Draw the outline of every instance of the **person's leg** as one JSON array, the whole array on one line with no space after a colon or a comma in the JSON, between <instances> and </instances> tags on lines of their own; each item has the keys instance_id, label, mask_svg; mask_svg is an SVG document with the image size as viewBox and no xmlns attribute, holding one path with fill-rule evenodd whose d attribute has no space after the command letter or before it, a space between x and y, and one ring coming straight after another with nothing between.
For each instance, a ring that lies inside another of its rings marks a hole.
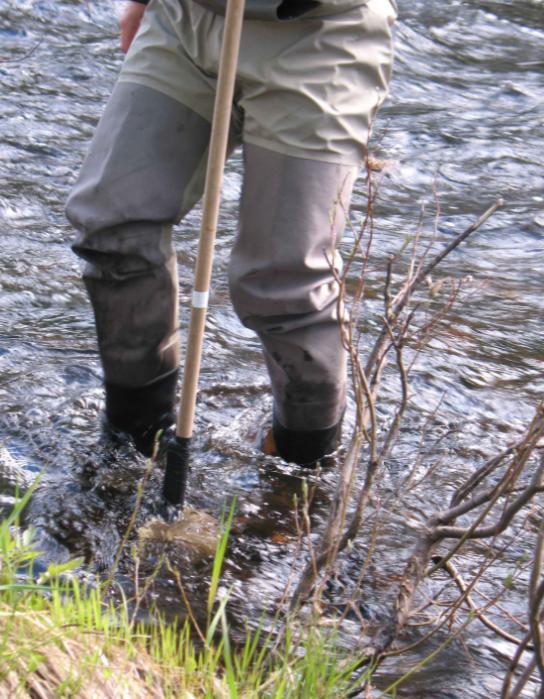
<instances>
[{"instance_id":1,"label":"person's leg","mask_svg":"<svg viewBox=\"0 0 544 699\"><path fill-rule=\"evenodd\" d=\"M187 53L179 30L192 20L183 14L178 0L167 3L153 3L146 11L142 28L131 47L122 72L94 136L90 150L67 203L67 216L79 232L73 250L88 262L83 276L93 307L106 388L106 417L112 426L131 433L139 450L149 454L156 430L172 423L179 357L176 256L171 241L172 227L194 204L201 195L206 164L214 90L214 76L201 70Z\"/></svg>"},{"instance_id":2,"label":"person's leg","mask_svg":"<svg viewBox=\"0 0 544 699\"><path fill-rule=\"evenodd\" d=\"M142 438L152 440L154 431L172 421L179 356L176 258L171 239L172 225L178 218L183 197L191 188L207 148L209 133L208 122L172 98L146 86L121 81L116 86L96 132L78 180L67 201L67 216L79 232L73 250L87 261L83 276L95 314L97 335L106 388L106 414L112 425L132 433L138 443L140 434L150 433ZM185 131L191 138L178 138Z\"/></svg>"},{"instance_id":3,"label":"person's leg","mask_svg":"<svg viewBox=\"0 0 544 699\"><path fill-rule=\"evenodd\" d=\"M339 287L332 268L338 272L341 264L335 247L342 233L357 167L313 161L281 154L246 143L244 149L245 171L240 218L240 230L232 253L230 269L231 296L236 311L244 325L256 331L262 341L274 397L274 438L279 452L285 459L301 463L311 463L334 449L345 405L346 385L346 353L342 344L338 304Z\"/></svg>"},{"instance_id":4,"label":"person's leg","mask_svg":"<svg viewBox=\"0 0 544 699\"><path fill-rule=\"evenodd\" d=\"M333 251L345 224L352 186L365 155L372 121L386 93L391 72L392 46L390 27L395 13L390 0L370 0L366 5L325 17L310 12L302 19L284 23L248 22L242 40L239 67L242 89L239 103L245 114L243 138L246 164L239 236L234 248L231 267L231 287L233 303L243 323L256 331L262 339L274 397L273 435L280 457L305 465L316 461L336 447L345 402L346 384L346 352L342 344L338 302L339 288L330 264L340 265Z\"/></svg>"}]
</instances>

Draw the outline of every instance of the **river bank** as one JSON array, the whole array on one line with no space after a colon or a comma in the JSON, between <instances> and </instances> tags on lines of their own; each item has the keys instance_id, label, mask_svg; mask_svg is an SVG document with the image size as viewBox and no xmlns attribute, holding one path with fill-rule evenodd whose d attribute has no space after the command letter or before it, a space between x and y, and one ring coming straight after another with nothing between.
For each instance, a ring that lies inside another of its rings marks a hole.
<instances>
[{"instance_id":1,"label":"river bank","mask_svg":"<svg viewBox=\"0 0 544 699\"><path fill-rule=\"evenodd\" d=\"M0 525L0 696L21 699L49 699L55 697L147 699L212 697L216 699L279 697L330 699L348 695L353 683L350 679L357 660L336 647L330 634L316 626L285 627L282 639L258 629L248 633L244 643L233 647L225 611L227 598L216 599L228 528L219 540L213 563L214 573L210 580L209 612L207 622L202 627L192 618L181 624L168 623L158 612L144 623L137 616L138 598L112 599L111 585L82 575L81 560L43 566L30 529L19 529L19 517L29 498L29 492ZM180 579L180 597L188 604Z\"/></svg>"}]
</instances>

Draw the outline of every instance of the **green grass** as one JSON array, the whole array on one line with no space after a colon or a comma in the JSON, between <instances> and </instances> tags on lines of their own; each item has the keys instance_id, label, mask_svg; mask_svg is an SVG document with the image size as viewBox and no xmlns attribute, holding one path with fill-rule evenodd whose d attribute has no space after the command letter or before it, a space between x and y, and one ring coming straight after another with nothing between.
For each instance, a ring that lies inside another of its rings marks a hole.
<instances>
[{"instance_id":1,"label":"green grass","mask_svg":"<svg viewBox=\"0 0 544 699\"><path fill-rule=\"evenodd\" d=\"M31 697L186 697L281 698L285 697L338 698L348 694L354 661L339 655L330 634L315 626L308 628L288 624L280 644L260 629L247 633L245 642L234 647L231 642L226 611L229 596L216 600L234 507L225 518L213 566L209 590L207 627L196 632L187 621L183 627L168 624L157 614L155 624L146 626L133 620L126 602L107 601L105 588L84 586L72 571L81 561L49 566L48 570L36 578L31 572L37 554L33 547L31 531L22 532L19 526L20 514L31 493L22 499L9 517L0 524L0 696ZM23 576L17 572L22 569L28 572Z\"/></svg>"}]
</instances>

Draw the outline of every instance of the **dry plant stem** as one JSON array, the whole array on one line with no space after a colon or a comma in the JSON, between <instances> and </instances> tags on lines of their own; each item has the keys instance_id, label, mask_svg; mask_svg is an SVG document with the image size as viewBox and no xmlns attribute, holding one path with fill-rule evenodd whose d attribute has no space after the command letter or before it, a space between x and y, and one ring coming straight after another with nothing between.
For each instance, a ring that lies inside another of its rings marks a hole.
<instances>
[{"instance_id":1,"label":"dry plant stem","mask_svg":"<svg viewBox=\"0 0 544 699\"><path fill-rule=\"evenodd\" d=\"M458 497L456 494L452 499L450 507L444 514L438 512L437 519L441 522L448 522L447 516L450 520L457 518L482 504L488 500L493 496L493 490L496 490L498 486L475 495L469 500L462 502L480 483L484 478L504 464L505 458L515 453L515 449L508 449L497 456L489 460L487 464L493 464L492 468L486 466L486 472L481 478L475 479L469 486L468 481L462 486L463 493Z\"/></svg>"},{"instance_id":2,"label":"dry plant stem","mask_svg":"<svg viewBox=\"0 0 544 699\"><path fill-rule=\"evenodd\" d=\"M423 253L420 257L416 267L417 271L416 274L419 274L423 267L425 261L432 248L437 236L439 219L440 219L440 202L437 191L437 183L436 178L433 181L433 190L435 209L433 232L432 236L425 246ZM421 235L422 221L421 221L414 247L413 259L415 259L420 237ZM407 276L410 278L415 275L411 274ZM422 218L424 213L422 209Z\"/></svg>"},{"instance_id":3,"label":"dry plant stem","mask_svg":"<svg viewBox=\"0 0 544 699\"><path fill-rule=\"evenodd\" d=\"M460 234L424 267L419 269L413 277L408 279L406 283L392 303L386 315L390 322L397 318L410 299L414 290L420 282L434 270L439 263L473 233L481 227L504 203L502 199L498 198L495 203L491 206L472 224ZM385 326L376 340L366 364L365 371L367 375L373 373L375 366L381 361L387 338L387 330Z\"/></svg>"},{"instance_id":4,"label":"dry plant stem","mask_svg":"<svg viewBox=\"0 0 544 699\"><path fill-rule=\"evenodd\" d=\"M390 306L391 300L392 269L395 258L392 254L388 258L386 269L386 275L384 289L384 317L387 318L388 312Z\"/></svg>"},{"instance_id":5,"label":"dry plant stem","mask_svg":"<svg viewBox=\"0 0 544 699\"><path fill-rule=\"evenodd\" d=\"M496 610L507 620L512 624L518 627L521 632L526 633L528 632L528 628L527 624L525 624L511 612L502 605L496 602L495 606ZM481 590L478 590L478 594L485 602L489 601L490 597Z\"/></svg>"},{"instance_id":6,"label":"dry plant stem","mask_svg":"<svg viewBox=\"0 0 544 699\"><path fill-rule=\"evenodd\" d=\"M429 429L432 422L436 417L443 401L443 396L433 411L427 417L421 430L415 462L410 468L408 474L401 483L396 494L394 502L399 503L401 497L406 495L412 489L418 486L436 470L442 462L440 461L430 465L419 479L415 480L417 474L424 460L424 447ZM450 429L446 433L437 437L431 445L430 451L434 452L442 440L451 434Z\"/></svg>"},{"instance_id":7,"label":"dry plant stem","mask_svg":"<svg viewBox=\"0 0 544 699\"><path fill-rule=\"evenodd\" d=\"M353 374L353 383L357 409L356 416L356 428L352 442L354 442L364 436L370 444L370 464L376 464L378 460L377 443L377 428L378 426L375 408L375 395L372 391L368 381L367 376L361 364L357 347L353 341L353 336L351 332L347 342ZM367 472L366 484L369 482L369 473ZM357 456L360 445L356 445L359 447L354 455ZM370 432L368 432L368 426L370 423Z\"/></svg>"},{"instance_id":8,"label":"dry plant stem","mask_svg":"<svg viewBox=\"0 0 544 699\"><path fill-rule=\"evenodd\" d=\"M133 628L136 624L137 617L142 604L149 591L156 579L165 560L164 555L161 555L150 574L146 576L144 584L142 588L139 587L139 581L136 587L135 602L131 617L130 624ZM138 574L138 566L137 564L134 575L135 579Z\"/></svg>"},{"instance_id":9,"label":"dry plant stem","mask_svg":"<svg viewBox=\"0 0 544 699\"><path fill-rule=\"evenodd\" d=\"M517 699L520 697L523 690L530 679L536 667L536 661L534 657L533 658L526 667L508 698L509 699ZM540 693L538 697L542 697L542 693Z\"/></svg>"},{"instance_id":10,"label":"dry plant stem","mask_svg":"<svg viewBox=\"0 0 544 699\"><path fill-rule=\"evenodd\" d=\"M485 528L477 529L471 533L470 538L487 538L491 536L495 536L505 531L507 527L512 520L514 515L518 513L521 509L531 501L535 495L544 492L544 486L542 482L542 478L544 469L544 464L539 469L533 480L533 485L522 492L522 493L512 504L505 508L504 513L496 523ZM450 532L443 535L446 536L451 536Z\"/></svg>"},{"instance_id":11,"label":"dry plant stem","mask_svg":"<svg viewBox=\"0 0 544 699\"><path fill-rule=\"evenodd\" d=\"M540 489L537 485L541 482L544 462L543 458L532 479L530 484L504 511L502 515L494 525L478 529L477 526L489 512L500 497L501 491L491 490L493 500L484 511L485 515L478 515L474 524L468 527L439 527L439 521L451 519L448 512L428 518L424 532L416 543L413 551L406 564L398 588L390 619L381 630L375 640L372 657L375 662L379 662L384 653L406 625L410 617L416 591L424 578L443 566L453 555L451 550L428 571L427 566L434 546L444 538L459 538L463 541L481 536L490 537L499 535L512 521L514 517ZM520 470L527 462L529 456L544 432L544 403L538 407L525 439L522 442L518 453L503 479L509 482L508 476L513 473L519 476ZM468 589L471 589L475 581L473 580ZM459 541L454 549L458 549ZM544 596L544 580L542 592Z\"/></svg>"},{"instance_id":12,"label":"dry plant stem","mask_svg":"<svg viewBox=\"0 0 544 699\"><path fill-rule=\"evenodd\" d=\"M495 523L487 526L478 528L477 526L484 518L503 491L493 492L484 501L489 500L489 505L484 511L485 515L479 515L476 521L470 528L450 526L436 526L434 536L438 539L448 538L463 539L487 538L502 533L512 520L513 516L519 512L537 493L543 492L542 478L544 470L544 459L541 463L537 468L529 486L522 491L511 503ZM477 504L481 504L481 498L474 498ZM442 516L435 521L441 522Z\"/></svg>"},{"instance_id":13,"label":"dry plant stem","mask_svg":"<svg viewBox=\"0 0 544 699\"><path fill-rule=\"evenodd\" d=\"M516 670L523 654L526 650L531 638L531 632L529 631L519 644L512 659L504 680L501 695L501 699L512 699L512 694L510 693L510 689L514 676ZM532 668L536 667L536 661Z\"/></svg>"},{"instance_id":14,"label":"dry plant stem","mask_svg":"<svg viewBox=\"0 0 544 699\"><path fill-rule=\"evenodd\" d=\"M311 536L311 521L309 513L309 507L307 491L305 491L302 506L302 520L304 527L304 534L305 538L308 543L308 548L310 556L310 564L312 568L312 573L314 580L317 575L316 555Z\"/></svg>"},{"instance_id":15,"label":"dry plant stem","mask_svg":"<svg viewBox=\"0 0 544 699\"><path fill-rule=\"evenodd\" d=\"M544 655L542 643L542 631L541 627L542 617L542 604L544 593L544 578L542 578L544 551L544 518L541 514L540 528L537 537L529 587L529 597L528 612L531 631L535 648L535 657L541 678L542 685L544 688ZM544 456L540 458L544 463Z\"/></svg>"},{"instance_id":16,"label":"dry plant stem","mask_svg":"<svg viewBox=\"0 0 544 699\"><path fill-rule=\"evenodd\" d=\"M379 455L379 462L382 463L387 457L399 432L400 425L408 404L408 375L404 363L403 351L404 343L402 338L400 341L395 341L393 331L385 319L388 331L391 337L396 354L398 368L401 386L401 401L398 409L390 426Z\"/></svg>"},{"instance_id":17,"label":"dry plant stem","mask_svg":"<svg viewBox=\"0 0 544 699\"><path fill-rule=\"evenodd\" d=\"M352 299L351 309L348 322L351 327L355 318L354 309L358 308L364 292L366 271L370 257L373 234L373 205L377 192L372 189L373 180L369 172L368 181L368 189L367 193L368 203L364 219L357 232L350 252L345 260L341 277L333 264L337 240L333 240L330 252L324 251L331 270L340 289L340 293L337 301L338 317L345 319L345 283L352 267L357 258L357 254L361 252L363 265L356 289ZM365 250L361 246L368 228L369 234ZM348 213L344 211L345 219L351 227Z\"/></svg>"},{"instance_id":18,"label":"dry plant stem","mask_svg":"<svg viewBox=\"0 0 544 699\"><path fill-rule=\"evenodd\" d=\"M158 438L155 444L154 451L148 462L146 470L142 479L138 485L135 504L128 524L122 539L120 543L108 577L104 583L104 589L110 586L119 565L120 560L126 545L135 525L137 516L140 510L141 505L146 485L150 477L156 462L157 451L158 447Z\"/></svg>"},{"instance_id":19,"label":"dry plant stem","mask_svg":"<svg viewBox=\"0 0 544 699\"><path fill-rule=\"evenodd\" d=\"M38 42L25 53L21 56L19 56L12 58L4 58L0 59L0 63L14 63L23 61L27 59L34 54L35 51L41 46L45 39L43 36Z\"/></svg>"},{"instance_id":20,"label":"dry plant stem","mask_svg":"<svg viewBox=\"0 0 544 699\"><path fill-rule=\"evenodd\" d=\"M345 548L349 541L353 540L361 524L364 511L370 497L371 490L376 472L380 463L378 452L377 421L374 399L367 381L366 375L359 362L358 357L353 357L352 362L355 370L356 384L358 400L358 416L360 425L366 425L365 421L369 418L371 427L370 434L370 455L367 463L365 479L356 501L355 511L339 543L336 554ZM362 386L365 403L363 408L361 397L361 388ZM354 457L358 455L361 445L358 444ZM361 439L363 435L360 431L357 436ZM344 509L347 510L347 504Z\"/></svg>"},{"instance_id":21,"label":"dry plant stem","mask_svg":"<svg viewBox=\"0 0 544 699\"><path fill-rule=\"evenodd\" d=\"M435 620L432 629L421 638L415 642L393 650L388 650L382 654L382 658L388 657L394 655L400 655L412 651L423 643L427 641L443 628L447 623L452 621L453 617L465 601L468 601L468 597L472 590L476 591L476 586L488 568L506 552L514 543L524 529L527 520L521 523L517 533L504 542L498 550L493 551L491 557L482 563L479 570L472 578L469 584L465 586L465 590L450 608L450 613L443 618L439 623ZM504 586L499 593L492 598L486 597L486 602L482 608L478 608L478 617L484 617L484 610L496 608L500 599L506 594L507 588ZM440 567L445 568L450 562L444 562L440 556L436 556L436 560L440 562ZM513 578L513 582L522 574L523 570L521 567ZM445 589L446 588L442 588L435 597L435 601ZM417 609L412 612L411 616L418 613ZM411 629L415 624L410 624ZM424 606L427 607L429 603Z\"/></svg>"},{"instance_id":22,"label":"dry plant stem","mask_svg":"<svg viewBox=\"0 0 544 699\"><path fill-rule=\"evenodd\" d=\"M429 519L427 526L432 529L437 540L445 538L457 538L457 542L443 558L442 563L451 558L459 549L467 539L482 538L494 536L504 531L515 514L537 494L542 491L542 473L544 466L544 458L540 463L529 486L525 488L494 525L478 529L478 527L503 495L507 494L519 477L529 457L544 434L544 402L537 407L535 415L527 433L514 452L512 460L505 473L496 486L487 491L486 496L483 502L488 501L488 505L482 510L470 527L438 526L442 523L454 521L455 518L472 510L463 507L462 511L454 508L438 514ZM482 504L481 497L474 497L474 508ZM436 566L430 571L431 575L439 566Z\"/></svg>"},{"instance_id":23,"label":"dry plant stem","mask_svg":"<svg viewBox=\"0 0 544 699\"><path fill-rule=\"evenodd\" d=\"M509 642L518 646L522 641L505 631L495 624L483 614L475 603L470 595L467 591L468 589L459 572L451 561L447 561L443 567L452 578L463 595L469 608L478 618L482 623L495 633Z\"/></svg>"},{"instance_id":24,"label":"dry plant stem","mask_svg":"<svg viewBox=\"0 0 544 699\"><path fill-rule=\"evenodd\" d=\"M420 271L413 281L413 287L433 271L435 267L461 243L484 224L505 202L500 196L483 214L460 235L455 239L442 251L435 256L427 266Z\"/></svg>"},{"instance_id":25,"label":"dry plant stem","mask_svg":"<svg viewBox=\"0 0 544 699\"><path fill-rule=\"evenodd\" d=\"M133 574L134 590L134 596L137 601L137 606L139 606L139 601L143 598L140 594L140 557L135 546L132 550L133 552L134 570ZM132 624L136 616L136 615L135 612L132 616L131 622Z\"/></svg>"},{"instance_id":26,"label":"dry plant stem","mask_svg":"<svg viewBox=\"0 0 544 699\"><path fill-rule=\"evenodd\" d=\"M410 371L413 366L419 357L420 352L426 347L437 333L438 327L445 319L448 313L457 301L463 280L453 284L448 298L439 310L433 313L429 321L414 331L409 339L415 343L415 350L413 358L410 364Z\"/></svg>"},{"instance_id":27,"label":"dry plant stem","mask_svg":"<svg viewBox=\"0 0 544 699\"><path fill-rule=\"evenodd\" d=\"M436 523L439 524L453 520L475 509L481 505L493 499L498 495L507 494L511 494L511 491L498 490L498 488L494 488L491 490L485 491L467 501L449 509L444 512L437 513L436 518ZM524 495L527 489L523 488L521 491L520 495ZM442 531L446 531L445 526Z\"/></svg>"},{"instance_id":28,"label":"dry plant stem","mask_svg":"<svg viewBox=\"0 0 544 699\"><path fill-rule=\"evenodd\" d=\"M209 648L204 634L194 615L190 602L187 596L186 591L181 579L179 571L171 565L170 561L167 560L167 565L168 569L174 576L179 591L182 597L183 602L186 608L190 621L204 647Z\"/></svg>"},{"instance_id":29,"label":"dry plant stem","mask_svg":"<svg viewBox=\"0 0 544 699\"><path fill-rule=\"evenodd\" d=\"M536 665L539 671L541 682L541 687L544 691L544 663L542 639L542 630L541 626L542 620L542 604L544 597L544 579L541 581L529 606L529 616L534 647Z\"/></svg>"},{"instance_id":30,"label":"dry plant stem","mask_svg":"<svg viewBox=\"0 0 544 699\"><path fill-rule=\"evenodd\" d=\"M407 280L395 297L391 299L392 259L388 263L384 298L385 310L383 327L373 347L365 369L360 363L357 344L354 340L357 315L352 312L349 323L343 326L343 341L350 354L357 405L357 428L342 469L330 516L319 548L306 567L292 599L291 609L307 597L324 566L329 573L339 553L358 533L377 469L390 450L396 438L407 402L409 369L405 367L402 352L414 310L399 322L402 312L410 301L415 288L445 257L483 224L503 203L498 199L484 214L425 265L426 253L417 258L420 234L416 235ZM489 462L455 493L450 509L427 519L426 526L405 566L389 622L373 640L366 654L366 662L379 663L410 619L414 596L422 580L429 573L428 564L435 544L446 538L459 539L454 548L440 562L446 566L453 553L468 539L493 537L503 532L515 516L542 488L543 464L538 468L528 487L522 488L511 501L512 492L538 441L543 435L544 411L540 408L528 434L514 449L508 450ZM380 449L378 443L375 399L390 351L395 351L403 398ZM488 621L482 611L496 603L494 598L478 610L470 595L486 567L485 563L479 572L467 585L458 577L461 594L440 625L452 623L458 610L465 602L473 609L477 618ZM347 508L353 493L360 442L363 435L368 439L370 454L363 483L357 496L355 514L347 522ZM441 314L436 314L418 332L418 351L428 341L438 323L455 300L460 286L454 286ZM474 490L494 471L503 466L509 457L511 459L497 485L480 493ZM476 517L469 527L455 526L457 518L477 511ZM354 265L356 251L360 251L363 232L361 230L347 265L347 271ZM363 286L360 282L355 292L355 312L359 308L363 294ZM502 505L502 510L494 524L487 524L487 518L494 509ZM346 275L339 280L341 288L339 310L343 309ZM539 610L544 594L544 585L535 597ZM363 265L366 270L369 247L363 253ZM371 219L371 204L364 228Z\"/></svg>"},{"instance_id":31,"label":"dry plant stem","mask_svg":"<svg viewBox=\"0 0 544 699\"><path fill-rule=\"evenodd\" d=\"M316 557L313 552L310 561L303 572L299 583L292 598L290 608L294 609L301 599L306 599L314 584L321 569L325 566L330 570L339 552L347 543L346 536L341 537L354 485L358 460L363 436L366 432L367 418L364 411L368 411L371 428L369 440L373 446L371 460L371 464L377 462L376 446L377 442L376 437L377 424L373 399L365 376L361 369L353 340L354 320L352 307L349 323L341 326L343 344L349 352L355 370L354 374L355 394L357 398L357 424L364 427L355 431L347 455L342 464L340 477L332 504L328 521ZM372 219L371 198L369 193L369 206L365 221L344 271L343 279L339 278L337 273L331 265L341 291L338 302L339 313L343 312L343 295L345 288L345 279L351 265L365 229ZM369 491L370 485L365 496L358 499L356 514L360 519ZM365 275L362 275L355 297L356 303L361 299ZM364 269L366 269L372 237L372 227L364 257ZM371 466L367 472L367 483L371 484L373 471ZM366 399L366 407L363 402L362 395L363 391Z\"/></svg>"},{"instance_id":32,"label":"dry plant stem","mask_svg":"<svg viewBox=\"0 0 544 699\"><path fill-rule=\"evenodd\" d=\"M429 661L440 653L455 640L459 638L464 630L468 627L472 620L471 618L468 618L456 629L452 631L450 635L441 643L439 647L432 651L432 653L417 663L404 674L403 679L405 679L410 676ZM377 699L381 699L391 695L385 693L390 692L400 683L400 679L388 686L382 693L377 696ZM382 656L381 656L376 659L373 659L373 668L377 668L378 665ZM356 694L354 693L348 696L356 696Z\"/></svg>"},{"instance_id":33,"label":"dry plant stem","mask_svg":"<svg viewBox=\"0 0 544 699\"><path fill-rule=\"evenodd\" d=\"M429 639L441 628L448 622L453 623L455 613L465 599L465 595L463 593L460 598L456 602L450 614L442 621L437 629L433 629L422 638L414 643L399 649L391 650L386 651L380 654L376 653L372 658L368 656L363 658L358 666L361 667L372 661L373 667L377 668L383 658L396 655L400 655L413 650L422 643ZM410 675L419 667L435 656L455 639L459 638L463 630L471 623L472 619L468 617L457 630L453 631L449 637L436 649L430 655L419 662L408 672L406 676ZM491 599L479 610L481 615L495 605L495 599ZM476 577L480 578L486 566L485 562ZM470 582L470 589L476 585L476 579ZM504 591L497 596L497 599L504 594ZM385 690L388 691L393 687L391 686ZM380 697L386 696L382 693Z\"/></svg>"},{"instance_id":34,"label":"dry plant stem","mask_svg":"<svg viewBox=\"0 0 544 699\"><path fill-rule=\"evenodd\" d=\"M367 467L365 480L356 501L355 512L346 526L347 507L353 487L356 463L354 457L359 453L360 445L356 445L356 450L349 453L343 465L342 474L334 502L333 516L328 521L317 561L312 558L312 571L307 566L293 599L294 604L307 596L320 570L325 563L330 567L340 551L344 549L355 537L360 527L366 505L368 501L376 472L394 443L408 400L408 379L403 360L403 339L406 335L411 315L400 329L400 341L395 340L392 329L388 326L391 337L391 345L395 347L398 369L401 380L402 399L401 403L386 437L382 449L378 455L377 422L374 401L375 396L371 390L358 356L353 350L353 343L349 343L356 390L355 394L358 398L358 424L366 428L366 423L370 421L371 428L369 436L365 428L365 433L370 445L370 456ZM365 403L361 403L361 391L364 395ZM342 535L342 527L346 527Z\"/></svg>"},{"instance_id":35,"label":"dry plant stem","mask_svg":"<svg viewBox=\"0 0 544 699\"><path fill-rule=\"evenodd\" d=\"M277 606L278 610L282 610L290 597L290 592L296 572L296 564L302 551L304 537L301 526L298 510L298 500L295 495L293 510L294 514L295 528L297 535L296 543L292 555L292 562L284 589L281 597L278 602Z\"/></svg>"},{"instance_id":36,"label":"dry plant stem","mask_svg":"<svg viewBox=\"0 0 544 699\"><path fill-rule=\"evenodd\" d=\"M374 519L374 523L371 529L370 534L368 547L366 555L353 587L353 591L349 600L348 604L354 607L356 603L356 599L362 583L366 575L376 549L380 519L378 510ZM339 624L346 619L348 612L348 606L347 604L345 610L338 620ZM366 626L366 620L362 627Z\"/></svg>"},{"instance_id":37,"label":"dry plant stem","mask_svg":"<svg viewBox=\"0 0 544 699\"><path fill-rule=\"evenodd\" d=\"M339 553L354 537L360 527L365 507L368 501L375 474L381 462L377 449L377 424L374 401L389 350L394 347L396 351L403 394L407 401L407 377L402 358L402 340L395 341L389 321L395 322L399 314L411 297L414 288L440 261L486 221L503 202L499 200L474 223L456 238L423 269L421 259L416 271L407 282L386 315L384 327L372 351L366 370L362 367L353 339L355 320L352 309L349 324L341 326L344 344L349 352L353 370L355 394L357 398L357 428L341 470L339 482L331 508L331 512L316 557L312 556L302 575L289 607L293 610L302 600L306 599L324 565L329 569ZM365 480L357 499L355 513L345 530L347 509L353 489L358 455L363 434L368 439L371 452L367 467ZM359 245L365 230L372 220L372 198L370 194L367 216L345 268L342 279L335 273L341 289L338 302L339 312L343 310L346 276L355 258L355 252ZM386 456L399 426L403 411L401 402L399 419L393 421L392 431L381 454L382 458ZM359 304L362 294L364 279L359 283L355 298L355 306ZM369 235L369 243L363 257L363 264L366 269L372 235ZM401 330L401 338L406 335L411 315ZM369 367L373 368L371 384L367 379ZM370 421L370 435L366 433Z\"/></svg>"},{"instance_id":38,"label":"dry plant stem","mask_svg":"<svg viewBox=\"0 0 544 699\"><path fill-rule=\"evenodd\" d=\"M338 536L345 519L345 510L349 497L349 493L354 476L359 453L361 438L356 434L351 443L344 461L342 471L335 496L331 505L331 510L323 537L316 552L312 551L310 559L303 572L300 580L291 599L290 610L294 610L298 605L300 601L306 599L311 590L320 571L325 564L330 563L331 554L339 545Z\"/></svg>"},{"instance_id":39,"label":"dry plant stem","mask_svg":"<svg viewBox=\"0 0 544 699\"><path fill-rule=\"evenodd\" d=\"M510 506L506 507L499 521L494 525L486 528L478 529L469 528L464 531L472 533L467 534L466 538L473 539L484 536L488 537L495 536L503 532L507 525L511 523L514 517L524 506L534 494L534 490L530 485L524 492L524 497L516 499ZM446 568L448 566L451 555L451 550L447 555L441 558L439 563L429 572L430 575L438 566ZM533 482L542 478L542 463L533 477ZM440 532L443 528L438 527L434 535L441 536Z\"/></svg>"},{"instance_id":40,"label":"dry plant stem","mask_svg":"<svg viewBox=\"0 0 544 699\"><path fill-rule=\"evenodd\" d=\"M518 442L515 446L509 447L490 459L481 467L455 491L450 503L450 507L454 507L467 497L470 492L472 491L492 473L500 467L506 458L514 454L515 450L520 446L521 442Z\"/></svg>"},{"instance_id":41,"label":"dry plant stem","mask_svg":"<svg viewBox=\"0 0 544 699\"><path fill-rule=\"evenodd\" d=\"M489 559L483 561L478 571L473 575L469 584L464 584L459 598L452 604L448 604L449 612L443 617L439 623L435 621L432 629L420 639L414 643L397 650L384 652L384 657L394 654L400 654L414 649L428 640L447 624L452 624L457 613L465 602L469 601L471 592L476 589L477 584L482 578L488 568L504 553L517 537L516 534L498 551ZM498 601L507 592L505 587L494 598L486 599L485 609L495 607ZM436 605L439 597L448 586L443 586L434 599ZM411 612L410 617L422 611L416 609ZM482 609L478 609L478 614L483 615ZM441 557L437 555L436 559L441 562ZM423 608L429 607L429 602L427 602ZM450 563L446 562L442 567L444 568ZM410 628L418 625L411 623Z\"/></svg>"},{"instance_id":42,"label":"dry plant stem","mask_svg":"<svg viewBox=\"0 0 544 699\"><path fill-rule=\"evenodd\" d=\"M412 242L412 251L410 257L408 269L406 275L408 280L414 277L414 270L417 265L417 256L426 213L426 206L424 202L421 207L419 220L415 235Z\"/></svg>"}]
</instances>

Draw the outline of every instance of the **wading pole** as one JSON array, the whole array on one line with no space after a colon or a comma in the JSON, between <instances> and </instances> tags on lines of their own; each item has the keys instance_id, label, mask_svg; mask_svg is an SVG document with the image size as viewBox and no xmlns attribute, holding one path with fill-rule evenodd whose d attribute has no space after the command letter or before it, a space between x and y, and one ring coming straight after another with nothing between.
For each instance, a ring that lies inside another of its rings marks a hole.
<instances>
[{"instance_id":1,"label":"wading pole","mask_svg":"<svg viewBox=\"0 0 544 699\"><path fill-rule=\"evenodd\" d=\"M163 486L163 495L170 505L183 505L189 462L189 447L192 434L204 332L220 199L220 193L225 162L233 99L237 63L244 9L244 0L227 0L227 5L209 149L203 204L203 210L196 267L188 341L184 368L182 390L175 436L168 445L165 476Z\"/></svg>"}]
</instances>

